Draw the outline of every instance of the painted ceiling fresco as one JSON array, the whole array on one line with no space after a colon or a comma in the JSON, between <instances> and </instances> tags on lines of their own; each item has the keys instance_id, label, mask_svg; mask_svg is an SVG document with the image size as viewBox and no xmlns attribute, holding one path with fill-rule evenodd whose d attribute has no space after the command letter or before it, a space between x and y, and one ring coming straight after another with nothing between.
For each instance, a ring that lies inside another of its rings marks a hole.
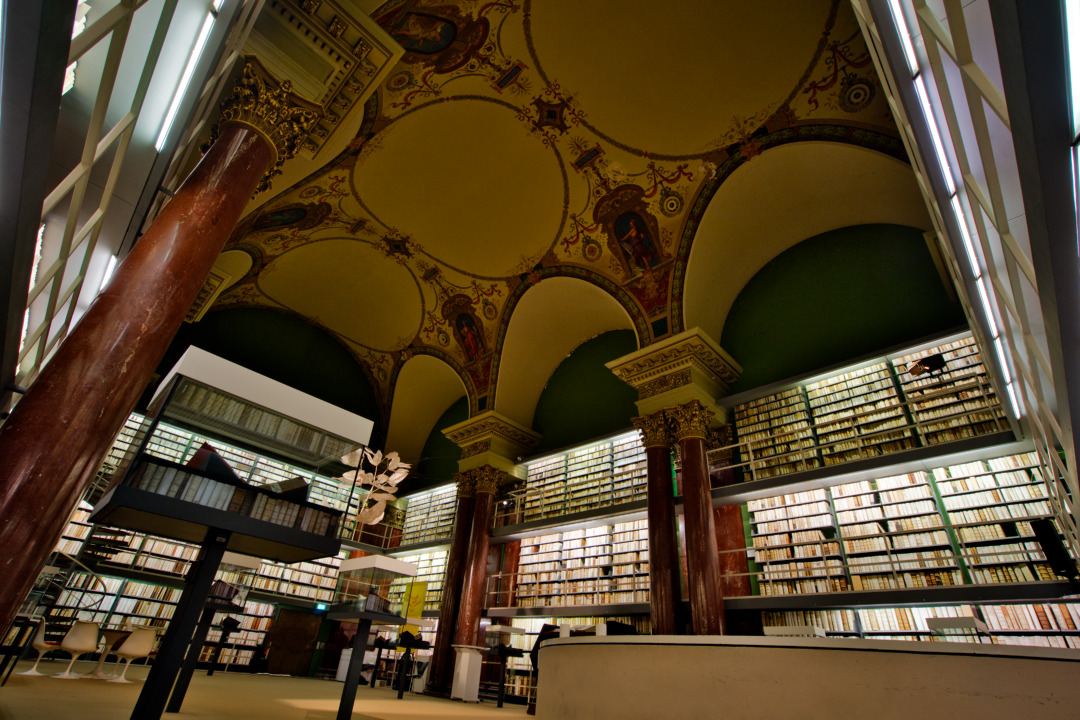
<instances>
[{"instance_id":1,"label":"painted ceiling fresco","mask_svg":"<svg viewBox=\"0 0 1080 720\"><path fill-rule=\"evenodd\" d=\"M302 182L277 194L241 222L227 249L250 254L253 267L212 308L264 307L297 314L334 335L356 356L388 412L397 376L409 357L429 354L460 375L473 413L494 407L501 352L513 311L526 291L552 276L581 279L611 296L625 312L641 346L684 329L683 288L698 225L713 195L731 174L773 148L798 143L832 143L865 148L897 165L906 158L851 8L841 0L663 3L640 0L511 0L446 2L409 0L385 4L372 15L407 50L403 59L365 109L364 123L346 152Z\"/></svg>"}]
</instances>

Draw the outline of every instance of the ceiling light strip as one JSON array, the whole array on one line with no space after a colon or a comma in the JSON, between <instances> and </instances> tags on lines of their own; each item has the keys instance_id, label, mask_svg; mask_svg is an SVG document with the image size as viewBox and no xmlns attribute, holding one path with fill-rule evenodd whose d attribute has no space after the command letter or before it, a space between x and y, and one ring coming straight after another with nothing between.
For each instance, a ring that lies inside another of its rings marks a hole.
<instances>
[{"instance_id":1,"label":"ceiling light strip","mask_svg":"<svg viewBox=\"0 0 1080 720\"><path fill-rule=\"evenodd\" d=\"M155 144L155 150L161 153L176 117L180 104L185 96L196 66L201 57L215 20L215 12L209 12L204 21L178 85Z\"/></svg>"}]
</instances>

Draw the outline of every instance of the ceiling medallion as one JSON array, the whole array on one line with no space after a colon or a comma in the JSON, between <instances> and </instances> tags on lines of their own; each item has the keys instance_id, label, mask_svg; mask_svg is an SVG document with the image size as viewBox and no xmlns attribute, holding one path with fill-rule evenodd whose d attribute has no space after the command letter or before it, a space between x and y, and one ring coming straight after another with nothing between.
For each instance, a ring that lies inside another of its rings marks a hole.
<instances>
[{"instance_id":1,"label":"ceiling medallion","mask_svg":"<svg viewBox=\"0 0 1080 720\"><path fill-rule=\"evenodd\" d=\"M411 257L412 253L406 240L402 238L398 238L387 236L383 236L382 241L384 244L384 250L388 256L398 256Z\"/></svg>"},{"instance_id":2,"label":"ceiling medallion","mask_svg":"<svg viewBox=\"0 0 1080 720\"><path fill-rule=\"evenodd\" d=\"M842 79L839 101L840 108L849 113L856 113L866 109L871 103L875 94L875 89L872 83L865 79L849 74Z\"/></svg>"},{"instance_id":3,"label":"ceiling medallion","mask_svg":"<svg viewBox=\"0 0 1080 720\"><path fill-rule=\"evenodd\" d=\"M681 195L673 190L666 186L661 186L660 191L661 195L660 202L660 209L663 214L668 217L675 217L681 212L683 205L683 199Z\"/></svg>"},{"instance_id":4,"label":"ceiling medallion","mask_svg":"<svg viewBox=\"0 0 1080 720\"><path fill-rule=\"evenodd\" d=\"M565 111L567 107L567 103L561 100L553 103L538 98L533 101L532 105L537 108L538 116L532 123L539 129L546 127L552 127L560 131L560 133L565 133L568 129L564 116Z\"/></svg>"}]
</instances>

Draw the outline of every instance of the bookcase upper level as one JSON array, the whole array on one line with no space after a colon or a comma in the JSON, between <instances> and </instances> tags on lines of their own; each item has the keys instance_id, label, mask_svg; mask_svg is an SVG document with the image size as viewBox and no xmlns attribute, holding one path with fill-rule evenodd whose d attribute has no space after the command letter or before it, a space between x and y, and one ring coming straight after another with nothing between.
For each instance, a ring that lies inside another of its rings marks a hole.
<instances>
[{"instance_id":1,"label":"bookcase upper level","mask_svg":"<svg viewBox=\"0 0 1080 720\"><path fill-rule=\"evenodd\" d=\"M160 384L151 403L151 415L158 415L161 419L314 468L330 463L369 441L373 426L371 421L198 349L191 347Z\"/></svg>"}]
</instances>

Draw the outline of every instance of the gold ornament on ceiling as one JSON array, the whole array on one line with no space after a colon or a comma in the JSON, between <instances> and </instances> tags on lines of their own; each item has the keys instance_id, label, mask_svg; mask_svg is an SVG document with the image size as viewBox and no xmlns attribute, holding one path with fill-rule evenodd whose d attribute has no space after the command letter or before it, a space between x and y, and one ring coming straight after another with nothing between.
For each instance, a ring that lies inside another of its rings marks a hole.
<instances>
[{"instance_id":1,"label":"gold ornament on ceiling","mask_svg":"<svg viewBox=\"0 0 1080 720\"><path fill-rule=\"evenodd\" d=\"M233 94L222 103L220 124L237 123L255 130L265 139L274 151L274 163L257 188L256 193L268 190L273 177L281 174L281 167L285 161L293 157L311 128L324 112L322 106L293 93L290 81L277 82L254 56L248 56ZM216 138L216 127L210 142Z\"/></svg>"}]
</instances>

